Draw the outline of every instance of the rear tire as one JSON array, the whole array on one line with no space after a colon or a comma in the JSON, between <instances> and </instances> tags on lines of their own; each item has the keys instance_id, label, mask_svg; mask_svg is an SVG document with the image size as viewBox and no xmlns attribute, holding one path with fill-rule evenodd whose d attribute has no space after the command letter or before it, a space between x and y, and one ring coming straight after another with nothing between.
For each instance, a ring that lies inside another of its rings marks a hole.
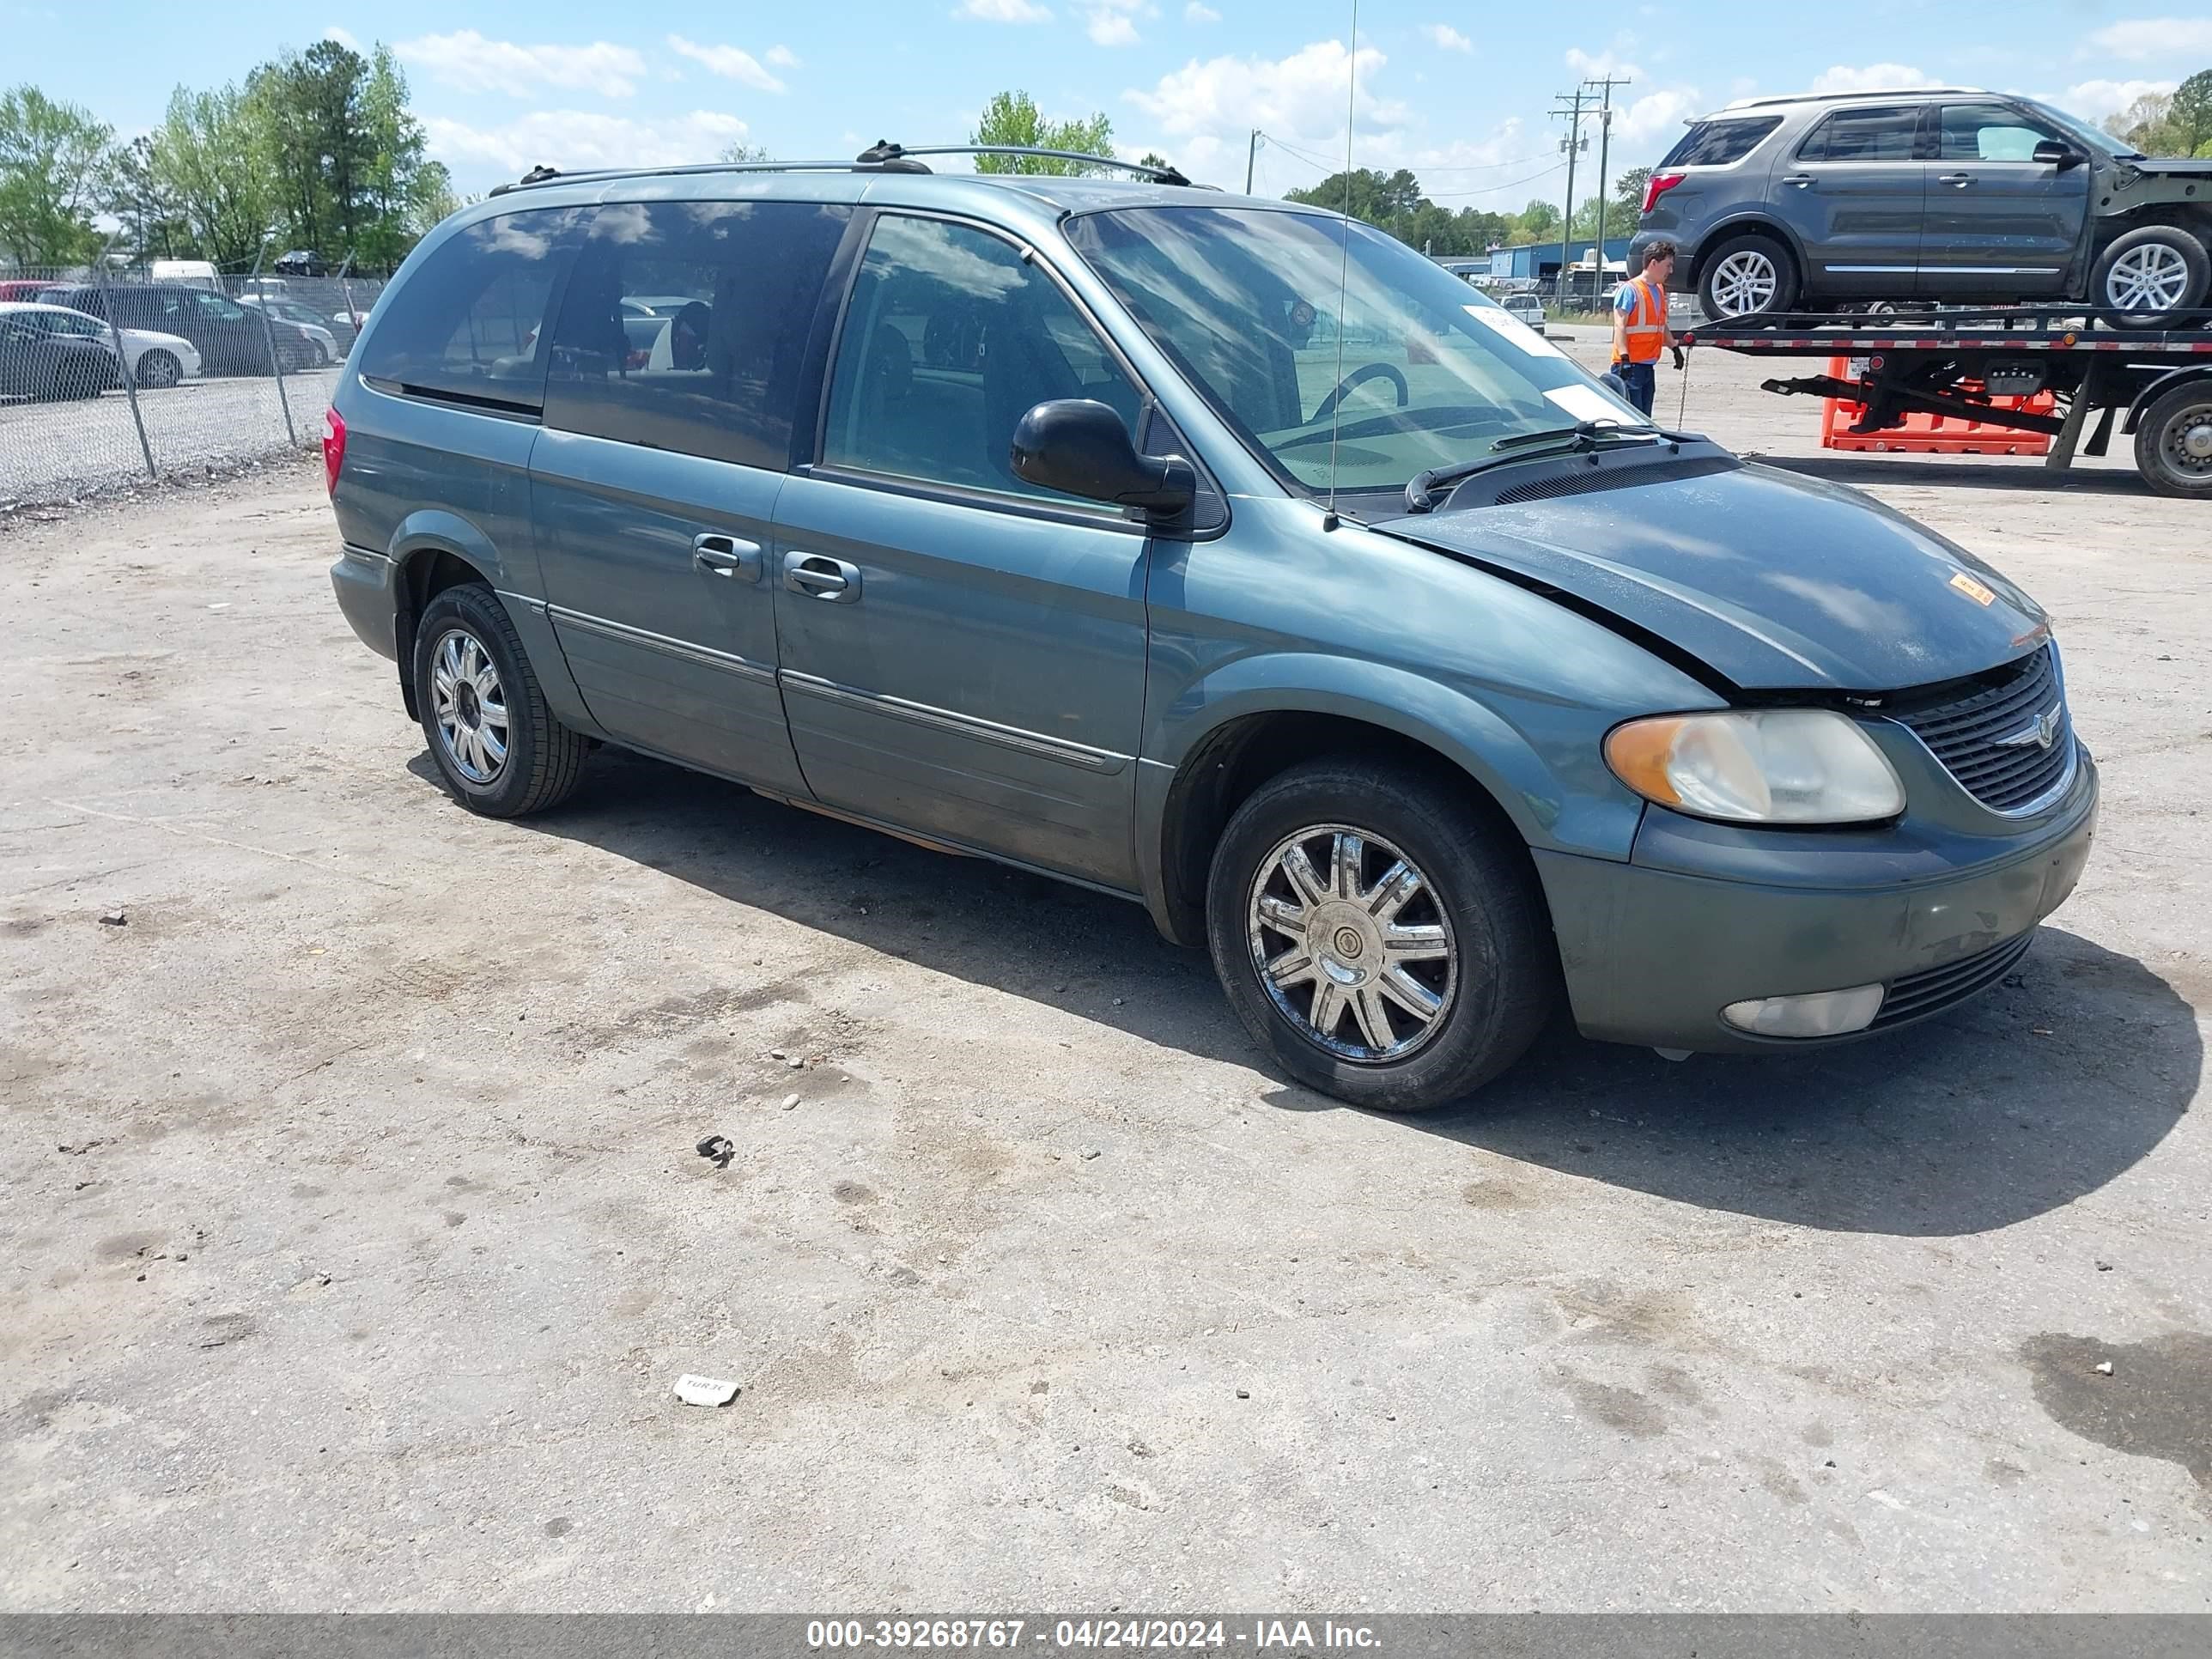
<instances>
[{"instance_id":1,"label":"rear tire","mask_svg":"<svg viewBox=\"0 0 2212 1659\"><path fill-rule=\"evenodd\" d=\"M591 743L553 716L507 612L489 587L471 584L447 588L429 601L417 627L412 666L417 709L431 754L450 793L471 811L489 817L512 818L550 809L573 793Z\"/></svg>"},{"instance_id":2,"label":"rear tire","mask_svg":"<svg viewBox=\"0 0 2212 1659\"><path fill-rule=\"evenodd\" d=\"M1796 303L1801 283L1796 261L1787 248L1771 236L1748 232L1724 240L1701 261L1698 282L1699 307L1708 322L1761 323L1791 311Z\"/></svg>"},{"instance_id":3,"label":"rear tire","mask_svg":"<svg viewBox=\"0 0 2212 1659\"><path fill-rule=\"evenodd\" d=\"M1547 913L1522 848L1467 802L1472 784L1409 766L1330 758L1302 765L1265 783L1233 815L1215 851L1206 901L1211 953L1231 1006L1248 1030L1299 1082L1366 1109L1412 1113L1456 1101L1504 1071L1527 1049L1555 1004L1559 972Z\"/></svg>"},{"instance_id":4,"label":"rear tire","mask_svg":"<svg viewBox=\"0 0 2212 1659\"><path fill-rule=\"evenodd\" d=\"M2093 268L2089 296L2102 319L2114 328L2150 330L2176 326L2176 315L2202 306L2212 281L2212 254L2192 230L2177 226L2154 223L2127 233L2109 244L2097 257Z\"/></svg>"},{"instance_id":5,"label":"rear tire","mask_svg":"<svg viewBox=\"0 0 2212 1659\"><path fill-rule=\"evenodd\" d=\"M2154 402L2140 419L2134 441L2136 465L2148 486L2155 493L2185 499L2212 500L2212 380L2201 379L2175 388Z\"/></svg>"},{"instance_id":6,"label":"rear tire","mask_svg":"<svg viewBox=\"0 0 2212 1659\"><path fill-rule=\"evenodd\" d=\"M165 350L155 350L144 354L139 361L137 371L138 383L142 388L164 389L175 386L183 378L181 363L173 355Z\"/></svg>"}]
</instances>

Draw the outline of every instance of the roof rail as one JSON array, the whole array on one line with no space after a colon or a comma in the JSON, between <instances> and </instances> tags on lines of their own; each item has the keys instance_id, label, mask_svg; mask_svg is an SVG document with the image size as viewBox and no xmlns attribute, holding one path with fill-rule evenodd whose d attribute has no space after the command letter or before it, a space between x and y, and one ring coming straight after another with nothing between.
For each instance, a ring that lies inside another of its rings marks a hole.
<instances>
[{"instance_id":1,"label":"roof rail","mask_svg":"<svg viewBox=\"0 0 2212 1659\"><path fill-rule=\"evenodd\" d=\"M516 181L495 186L489 194L495 197L544 185L725 173L836 172L873 171L926 173L932 170L917 157L927 155L1001 155L1057 160L1128 172L1164 185L1190 187L1192 181L1173 167L1154 167L1086 153L1013 145L947 145L910 148L881 139L849 161L830 160L749 162L714 162L648 167L599 169L566 173L542 165L532 168Z\"/></svg>"},{"instance_id":2,"label":"roof rail","mask_svg":"<svg viewBox=\"0 0 2212 1659\"><path fill-rule=\"evenodd\" d=\"M1959 86L1914 86L1891 88L1871 88L1844 92L1823 93L1808 91L1796 94L1756 96L1735 100L1723 106L1723 110L1731 111L1808 101L1839 101L1850 99L1877 97L1893 97L1918 94L1990 96L1985 88Z\"/></svg>"}]
</instances>

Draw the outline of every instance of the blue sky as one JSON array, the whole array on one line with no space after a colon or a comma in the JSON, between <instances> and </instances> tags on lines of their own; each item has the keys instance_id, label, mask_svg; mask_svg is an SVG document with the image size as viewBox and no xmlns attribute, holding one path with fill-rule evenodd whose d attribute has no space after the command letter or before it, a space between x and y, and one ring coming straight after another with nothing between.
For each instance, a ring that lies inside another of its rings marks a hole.
<instances>
[{"instance_id":1,"label":"blue sky","mask_svg":"<svg viewBox=\"0 0 2212 1659\"><path fill-rule=\"evenodd\" d=\"M108 0L89 33L53 0L0 0L12 50L0 82L26 80L91 108L127 136L156 120L172 85L232 80L280 46L304 46L325 31L362 46L381 39L399 52L436 153L465 191L481 191L538 161L565 167L704 160L738 138L786 156L846 155L879 136L911 143L960 141L994 90L1020 86L1054 115L1107 112L1123 155L1155 148L1204 181L1241 187L1249 128L1264 131L1255 185L1266 194L1313 182L1345 155L1350 5L1280 0L862 0L795 9L653 0L641 5L294 0L279 22L263 7ZM1611 144L1614 168L1653 161L1693 115L1747 94L1936 82L2036 92L2094 119L2212 63L2212 10L2154 0L1853 0L1846 6L1784 7L1770 0L1613 0L1587 5L1370 0L1360 9L1352 147L1355 165L1413 167L1431 196L1450 206L1509 207L1561 194L1565 172L1551 100L1584 75L1625 74Z\"/></svg>"}]
</instances>

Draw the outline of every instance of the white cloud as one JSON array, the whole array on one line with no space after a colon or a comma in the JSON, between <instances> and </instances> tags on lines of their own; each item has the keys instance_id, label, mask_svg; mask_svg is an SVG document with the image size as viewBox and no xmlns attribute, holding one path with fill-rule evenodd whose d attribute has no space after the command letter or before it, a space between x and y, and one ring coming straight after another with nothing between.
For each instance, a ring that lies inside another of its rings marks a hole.
<instances>
[{"instance_id":1,"label":"white cloud","mask_svg":"<svg viewBox=\"0 0 2212 1659\"><path fill-rule=\"evenodd\" d=\"M789 70L799 67L801 61L793 51L785 45L778 44L770 47L764 56L766 63L775 67Z\"/></svg>"},{"instance_id":2,"label":"white cloud","mask_svg":"<svg viewBox=\"0 0 2212 1659\"><path fill-rule=\"evenodd\" d=\"M1279 60L1224 55L1201 63L1196 59L1161 77L1151 91L1129 89L1122 95L1150 115L1172 137L1240 135L1255 125L1309 149L1332 139L1341 149L1347 76L1356 73L1360 94L1356 100L1357 121L1364 131L1402 126L1410 117L1401 100L1376 97L1371 83L1387 60L1379 50L1367 46L1349 56L1342 41L1315 42Z\"/></svg>"},{"instance_id":3,"label":"white cloud","mask_svg":"<svg viewBox=\"0 0 2212 1659\"><path fill-rule=\"evenodd\" d=\"M1420 33L1439 49L1468 53L1472 52L1472 42L1469 38L1447 25L1439 23L1422 26Z\"/></svg>"},{"instance_id":4,"label":"white cloud","mask_svg":"<svg viewBox=\"0 0 2212 1659\"><path fill-rule=\"evenodd\" d=\"M541 163L568 171L600 167L670 166L709 161L728 145L746 140L749 130L744 120L720 112L702 111L659 119L639 119L574 111L539 111L501 125L478 128L438 115L422 118L431 155L456 167L491 167L512 174Z\"/></svg>"},{"instance_id":5,"label":"white cloud","mask_svg":"<svg viewBox=\"0 0 2212 1659\"><path fill-rule=\"evenodd\" d=\"M2063 95L2051 100L2069 112L2095 121L2124 111L2142 96L2172 94L2178 83L2170 80L2125 80L2094 79L2069 87Z\"/></svg>"},{"instance_id":6,"label":"white cloud","mask_svg":"<svg viewBox=\"0 0 2212 1659\"><path fill-rule=\"evenodd\" d=\"M1940 83L1919 69L1889 61L1863 66L1832 65L1814 78L1808 90L1816 94L1842 94L1933 86Z\"/></svg>"},{"instance_id":7,"label":"white cloud","mask_svg":"<svg viewBox=\"0 0 2212 1659\"><path fill-rule=\"evenodd\" d=\"M1198 0L1189 0L1184 9L1184 20L1194 26L1217 23L1222 20L1222 13Z\"/></svg>"},{"instance_id":8,"label":"white cloud","mask_svg":"<svg viewBox=\"0 0 2212 1659\"><path fill-rule=\"evenodd\" d=\"M1626 61L1617 51L1610 50L1594 55L1577 48L1571 48L1565 53L1565 61L1569 69L1583 78L1620 77L1633 80L1642 78L1643 71L1637 64Z\"/></svg>"},{"instance_id":9,"label":"white cloud","mask_svg":"<svg viewBox=\"0 0 2212 1659\"><path fill-rule=\"evenodd\" d=\"M955 18L990 22L1028 24L1049 21L1053 15L1049 9L1030 0L963 0L963 3L951 14Z\"/></svg>"},{"instance_id":10,"label":"white cloud","mask_svg":"<svg viewBox=\"0 0 2212 1659\"><path fill-rule=\"evenodd\" d=\"M669 47L679 55L698 63L714 75L739 82L764 92L780 94L786 90L785 83L771 73L748 52L727 45L703 45L691 41L679 35L671 34L666 38Z\"/></svg>"},{"instance_id":11,"label":"white cloud","mask_svg":"<svg viewBox=\"0 0 2212 1659\"><path fill-rule=\"evenodd\" d=\"M351 51L360 52L360 40L349 32L340 26L334 24L325 27L322 38L331 40Z\"/></svg>"},{"instance_id":12,"label":"white cloud","mask_svg":"<svg viewBox=\"0 0 2212 1659\"><path fill-rule=\"evenodd\" d=\"M488 40L474 29L398 42L394 50L403 61L424 70L435 81L463 90L525 95L542 86L592 90L609 97L629 97L647 73L642 56L633 49L599 40L582 46L543 45L531 46Z\"/></svg>"},{"instance_id":13,"label":"white cloud","mask_svg":"<svg viewBox=\"0 0 2212 1659\"><path fill-rule=\"evenodd\" d=\"M2184 59L2212 54L2212 17L2183 18L2166 17L2122 21L2096 31L2088 37L2089 45L2106 54L2130 62Z\"/></svg>"},{"instance_id":14,"label":"white cloud","mask_svg":"<svg viewBox=\"0 0 2212 1659\"><path fill-rule=\"evenodd\" d=\"M1633 100L1615 114L1613 132L1614 144L1637 145L1671 131L1686 120L1703 112L1704 101L1696 88L1679 87L1662 88Z\"/></svg>"},{"instance_id":15,"label":"white cloud","mask_svg":"<svg viewBox=\"0 0 2212 1659\"><path fill-rule=\"evenodd\" d=\"M1130 46L1139 43L1140 37L1129 16L1123 12L1101 8L1091 12L1087 30L1089 37L1095 44L1106 46Z\"/></svg>"}]
</instances>

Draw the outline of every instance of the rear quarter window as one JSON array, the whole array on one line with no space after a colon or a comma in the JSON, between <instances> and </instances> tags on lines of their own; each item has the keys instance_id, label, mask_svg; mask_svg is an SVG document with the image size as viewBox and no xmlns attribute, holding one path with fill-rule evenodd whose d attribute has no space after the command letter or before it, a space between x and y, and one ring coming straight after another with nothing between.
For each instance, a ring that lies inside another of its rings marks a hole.
<instances>
[{"instance_id":1,"label":"rear quarter window","mask_svg":"<svg viewBox=\"0 0 2212 1659\"><path fill-rule=\"evenodd\" d=\"M1729 165L1743 159L1780 125L1779 116L1703 121L1695 124L1659 164L1660 170L1687 166Z\"/></svg>"},{"instance_id":2,"label":"rear quarter window","mask_svg":"<svg viewBox=\"0 0 2212 1659\"><path fill-rule=\"evenodd\" d=\"M546 374L548 306L573 254L583 209L544 209L502 215L465 227L441 241L386 295L381 315L359 362L362 377L409 391L535 413L542 407Z\"/></svg>"}]
</instances>

